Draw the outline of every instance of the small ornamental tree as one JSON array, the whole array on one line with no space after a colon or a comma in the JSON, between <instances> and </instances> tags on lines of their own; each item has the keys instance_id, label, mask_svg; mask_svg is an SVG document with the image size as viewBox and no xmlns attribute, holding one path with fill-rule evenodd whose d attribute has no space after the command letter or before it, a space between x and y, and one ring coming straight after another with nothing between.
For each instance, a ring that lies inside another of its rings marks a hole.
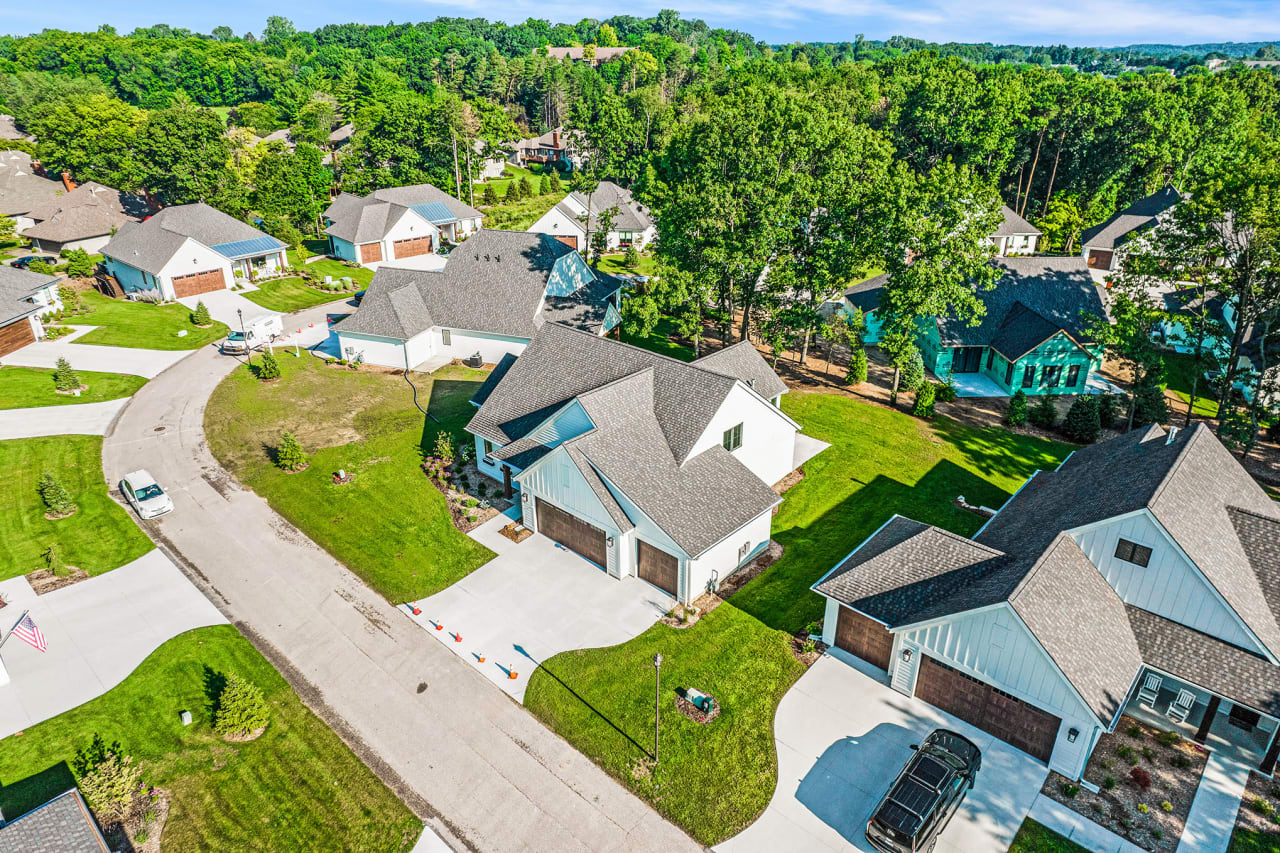
<instances>
[{"instance_id":1,"label":"small ornamental tree","mask_svg":"<svg viewBox=\"0 0 1280 853\"><path fill-rule=\"evenodd\" d=\"M913 348L901 366L900 389L910 392L916 392L925 381L925 370L921 353L917 348Z\"/></svg>"},{"instance_id":2,"label":"small ornamental tree","mask_svg":"<svg viewBox=\"0 0 1280 853\"><path fill-rule=\"evenodd\" d=\"M855 346L851 352L850 361L845 378L846 384L854 387L867 381L868 373L868 363L865 348L861 346Z\"/></svg>"},{"instance_id":3,"label":"small ornamental tree","mask_svg":"<svg viewBox=\"0 0 1280 853\"><path fill-rule=\"evenodd\" d=\"M260 362L257 368L257 378L262 381L270 381L279 379L281 375L281 371L278 359L269 351L262 353Z\"/></svg>"},{"instance_id":4,"label":"small ornamental tree","mask_svg":"<svg viewBox=\"0 0 1280 853\"><path fill-rule=\"evenodd\" d=\"M79 390L82 386L79 376L67 360L63 357L58 357L53 375L55 387L58 391L69 392Z\"/></svg>"},{"instance_id":5,"label":"small ornamental tree","mask_svg":"<svg viewBox=\"0 0 1280 853\"><path fill-rule=\"evenodd\" d=\"M295 472L304 469L308 464L308 457L296 437L290 432L284 432L280 444L277 449L276 460L278 467L288 472Z\"/></svg>"},{"instance_id":6,"label":"small ornamental tree","mask_svg":"<svg viewBox=\"0 0 1280 853\"><path fill-rule=\"evenodd\" d=\"M483 192L482 201L483 205L490 206L497 205L499 202L497 194L492 184L487 184Z\"/></svg>"},{"instance_id":7,"label":"small ornamental tree","mask_svg":"<svg viewBox=\"0 0 1280 853\"><path fill-rule=\"evenodd\" d=\"M1018 427L1024 425L1028 418L1028 409L1026 395L1022 389L1018 389L1011 399L1006 418L1007 422L1012 426Z\"/></svg>"},{"instance_id":8,"label":"small ornamental tree","mask_svg":"<svg viewBox=\"0 0 1280 853\"><path fill-rule=\"evenodd\" d=\"M551 183L550 178L547 174L543 174L540 181L539 188L539 195L548 195L551 191Z\"/></svg>"},{"instance_id":9,"label":"small ornamental tree","mask_svg":"<svg viewBox=\"0 0 1280 853\"><path fill-rule=\"evenodd\" d=\"M62 304L64 314L77 315L85 312L83 301L80 292L68 284L63 284L58 287L58 294L59 300Z\"/></svg>"},{"instance_id":10,"label":"small ornamental tree","mask_svg":"<svg viewBox=\"0 0 1280 853\"><path fill-rule=\"evenodd\" d=\"M634 270L638 268L640 264L640 258L639 253L634 244L630 244L625 251L623 262L624 267L630 270Z\"/></svg>"},{"instance_id":11,"label":"small ornamental tree","mask_svg":"<svg viewBox=\"0 0 1280 853\"><path fill-rule=\"evenodd\" d=\"M531 182L527 175L520 179L520 196L525 199L532 198L534 194Z\"/></svg>"},{"instance_id":12,"label":"small ornamental tree","mask_svg":"<svg viewBox=\"0 0 1280 853\"><path fill-rule=\"evenodd\" d=\"M197 304L191 315L191 320L193 324L202 327L206 327L212 325L212 320L209 310L205 304L201 299Z\"/></svg>"},{"instance_id":13,"label":"small ornamental tree","mask_svg":"<svg viewBox=\"0 0 1280 853\"><path fill-rule=\"evenodd\" d=\"M934 413L936 393L935 385L926 381L921 383L916 391L912 414L923 419L930 419Z\"/></svg>"},{"instance_id":14,"label":"small ornamental tree","mask_svg":"<svg viewBox=\"0 0 1280 853\"><path fill-rule=\"evenodd\" d=\"M119 741L109 745L96 733L90 745L78 751L71 763L80 791L100 822L106 824L117 822L131 813L136 796L144 787L141 780L141 768L132 763L132 757L123 755Z\"/></svg>"},{"instance_id":15,"label":"small ornamental tree","mask_svg":"<svg viewBox=\"0 0 1280 853\"><path fill-rule=\"evenodd\" d=\"M38 490L42 500L51 514L61 517L65 517L74 514L77 508L68 491L50 472L46 471L42 475L38 486Z\"/></svg>"},{"instance_id":16,"label":"small ornamental tree","mask_svg":"<svg viewBox=\"0 0 1280 853\"><path fill-rule=\"evenodd\" d=\"M70 571L67 567L56 544L50 544L44 551L43 556L46 566L56 577L65 577L69 575Z\"/></svg>"},{"instance_id":17,"label":"small ornamental tree","mask_svg":"<svg viewBox=\"0 0 1280 853\"><path fill-rule=\"evenodd\" d=\"M1045 394L1038 397L1029 414L1030 419L1032 423L1044 429L1050 429L1057 423L1058 413L1052 395Z\"/></svg>"},{"instance_id":18,"label":"small ornamental tree","mask_svg":"<svg viewBox=\"0 0 1280 853\"><path fill-rule=\"evenodd\" d=\"M1076 397L1067 414L1063 424L1063 431L1066 436L1073 441L1081 444L1089 444L1097 441L1101 434L1101 425L1098 414L1098 404L1096 396L1081 395Z\"/></svg>"},{"instance_id":19,"label":"small ornamental tree","mask_svg":"<svg viewBox=\"0 0 1280 853\"><path fill-rule=\"evenodd\" d=\"M434 447L435 456L438 458L447 466L453 463L455 456L455 445L452 437L448 432L442 431L437 434Z\"/></svg>"},{"instance_id":20,"label":"small ornamental tree","mask_svg":"<svg viewBox=\"0 0 1280 853\"><path fill-rule=\"evenodd\" d=\"M86 278L92 276L94 271L94 265L87 251L81 248L65 250L60 254L66 259L68 275L77 278Z\"/></svg>"},{"instance_id":21,"label":"small ornamental tree","mask_svg":"<svg viewBox=\"0 0 1280 853\"><path fill-rule=\"evenodd\" d=\"M226 685L218 697L214 726L215 732L223 736L246 737L266 727L269 721L268 707L259 687L234 673L229 673Z\"/></svg>"}]
</instances>

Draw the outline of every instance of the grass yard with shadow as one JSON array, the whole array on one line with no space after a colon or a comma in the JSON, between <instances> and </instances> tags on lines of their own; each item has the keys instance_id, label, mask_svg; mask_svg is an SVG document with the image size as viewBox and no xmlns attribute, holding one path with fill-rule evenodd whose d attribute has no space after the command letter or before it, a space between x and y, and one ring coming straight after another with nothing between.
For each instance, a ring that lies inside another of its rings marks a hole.
<instances>
[{"instance_id":1,"label":"grass yard with shadow","mask_svg":"<svg viewBox=\"0 0 1280 853\"><path fill-rule=\"evenodd\" d=\"M142 771L142 780L170 793L170 811L162 838L164 850L342 851L346 850L409 851L420 834L422 823L299 698L265 658L230 625L194 629L165 642L119 685L81 706L5 739L0 745L0 810L15 818L74 785L70 764L76 753L100 733L106 742L118 741ZM216 686L232 671L260 687L269 707L270 723L263 737L248 743L228 743L211 730ZM184 727L178 717L183 709L192 712L193 724Z\"/></svg>"},{"instance_id":2,"label":"grass yard with shadow","mask_svg":"<svg viewBox=\"0 0 1280 853\"><path fill-rule=\"evenodd\" d=\"M374 271L363 267L348 267L344 262L325 257L310 263L305 263L307 258L319 255L323 256L330 250L327 240L304 240L304 251L300 253L293 250L287 252L290 266L296 269L306 269L323 281L324 276L332 276L335 280L348 276L366 288L374 276Z\"/></svg>"},{"instance_id":3,"label":"grass yard with shadow","mask_svg":"<svg viewBox=\"0 0 1280 853\"><path fill-rule=\"evenodd\" d=\"M1087 849L1028 817L1023 823L1009 848L1008 853L1088 853Z\"/></svg>"},{"instance_id":4,"label":"grass yard with shadow","mask_svg":"<svg viewBox=\"0 0 1280 853\"><path fill-rule=\"evenodd\" d=\"M0 370L0 409L13 409L103 402L132 396L148 381L143 377L125 374L76 371L81 383L89 387L78 396L57 393L53 379L54 371L50 369L3 366Z\"/></svg>"},{"instance_id":5,"label":"grass yard with shadow","mask_svg":"<svg viewBox=\"0 0 1280 853\"><path fill-rule=\"evenodd\" d=\"M225 337L228 331L226 325L216 321L208 328L199 328L191 320L191 309L176 303L161 305L110 298L92 290L81 293L87 313L68 317L61 324L99 327L76 339L74 343L172 351L197 349ZM179 337L181 330L188 334Z\"/></svg>"},{"instance_id":6,"label":"grass yard with shadow","mask_svg":"<svg viewBox=\"0 0 1280 853\"><path fill-rule=\"evenodd\" d=\"M1166 373L1166 389L1181 401L1181 405L1170 405L1171 416L1175 421L1185 416L1195 372L1194 357L1190 354L1166 353L1163 356ZM1196 385L1197 399L1193 411L1194 415L1203 417L1216 418L1218 414L1218 405L1215 393L1207 379L1201 375Z\"/></svg>"},{"instance_id":7,"label":"grass yard with shadow","mask_svg":"<svg viewBox=\"0 0 1280 853\"><path fill-rule=\"evenodd\" d=\"M49 546L54 544L65 563L95 575L115 569L147 553L154 546L125 510L110 498L102 471L101 436L65 435L0 441L0 479L5 485L0 491L0 579L7 579L46 567L43 555ZM38 484L45 471L52 473L65 487L80 510L70 517L54 520L45 518L46 508L38 492Z\"/></svg>"},{"instance_id":8,"label":"grass yard with shadow","mask_svg":"<svg viewBox=\"0 0 1280 853\"><path fill-rule=\"evenodd\" d=\"M260 383L248 369L238 368L214 391L205 413L205 433L211 449L224 467L265 499L278 512L394 604L418 599L444 589L489 560L494 554L453 527L444 498L419 467L424 450L431 452L438 432L446 431L458 438L475 409L469 401L486 374L461 367L448 367L431 376L413 374L420 401L441 423L427 420L413 405L412 390L404 377L380 371L326 367L319 358L278 355L283 378L273 383ZM273 465L273 455L284 431L292 431L310 455L310 468L290 475ZM340 469L355 475L352 483L334 486L331 476Z\"/></svg>"},{"instance_id":9,"label":"grass yard with shadow","mask_svg":"<svg viewBox=\"0 0 1280 853\"><path fill-rule=\"evenodd\" d=\"M783 396L783 408L811 435L834 445L806 464L806 477L789 491L773 524L773 538L785 546L785 556L691 628L677 629L658 623L637 638L615 647L567 652L553 657L532 674L524 704L550 727L702 843L712 845L743 831L765 809L775 789L777 769L772 720L779 700L805 670L790 650L791 634L823 615L822 599L808 588L896 512L970 536L983 519L955 508L951 500L961 493L972 502L998 507L1036 468L1054 468L1070 446L1013 434L1002 428L973 429L941 417L932 423L842 396L794 392ZM674 711L673 693L679 687L694 687L716 696L723 708L720 718L703 727ZM656 781L640 768L652 749L653 653L663 654L662 746Z\"/></svg>"},{"instance_id":10,"label":"grass yard with shadow","mask_svg":"<svg viewBox=\"0 0 1280 853\"><path fill-rule=\"evenodd\" d=\"M646 335L629 334L624 327L621 340L626 343L686 362L694 361L695 357L693 349L687 345L673 340L674 330L671 323L668 319L664 318L659 320L653 331Z\"/></svg>"},{"instance_id":11,"label":"grass yard with shadow","mask_svg":"<svg viewBox=\"0 0 1280 853\"><path fill-rule=\"evenodd\" d=\"M285 314L336 301L344 301L352 298L354 291L338 292L323 291L307 285L304 279L296 277L265 281L257 285L258 289L244 292L243 297L268 310Z\"/></svg>"}]
</instances>

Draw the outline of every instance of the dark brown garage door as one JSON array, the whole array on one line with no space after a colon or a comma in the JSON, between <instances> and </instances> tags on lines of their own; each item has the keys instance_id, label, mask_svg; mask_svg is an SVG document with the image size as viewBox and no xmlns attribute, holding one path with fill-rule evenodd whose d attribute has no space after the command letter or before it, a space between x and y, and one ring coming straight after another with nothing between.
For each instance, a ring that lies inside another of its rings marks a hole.
<instances>
[{"instance_id":1,"label":"dark brown garage door","mask_svg":"<svg viewBox=\"0 0 1280 853\"><path fill-rule=\"evenodd\" d=\"M1111 266L1113 258L1113 252L1108 250L1094 250L1089 253L1087 261L1087 266L1092 269L1109 270Z\"/></svg>"},{"instance_id":2,"label":"dark brown garage door","mask_svg":"<svg viewBox=\"0 0 1280 853\"><path fill-rule=\"evenodd\" d=\"M371 243L362 245L359 247L361 263L379 262L382 261L382 248L381 243Z\"/></svg>"},{"instance_id":3,"label":"dark brown garage door","mask_svg":"<svg viewBox=\"0 0 1280 853\"><path fill-rule=\"evenodd\" d=\"M393 252L395 260L428 254L432 251L432 242L430 236L393 241Z\"/></svg>"},{"instance_id":4,"label":"dark brown garage door","mask_svg":"<svg viewBox=\"0 0 1280 853\"><path fill-rule=\"evenodd\" d=\"M637 540L637 572L639 577L665 591L673 596L677 595L679 568L678 558L641 540Z\"/></svg>"},{"instance_id":5,"label":"dark brown garage door","mask_svg":"<svg viewBox=\"0 0 1280 853\"><path fill-rule=\"evenodd\" d=\"M925 655L922 659L916 689L917 697L985 731L1047 763L1053 751L1061 719Z\"/></svg>"},{"instance_id":6,"label":"dark brown garage door","mask_svg":"<svg viewBox=\"0 0 1280 853\"><path fill-rule=\"evenodd\" d=\"M865 660L879 668L887 671L892 650L893 634L881 624L860 613L845 607L840 607L835 640L836 646Z\"/></svg>"},{"instance_id":7,"label":"dark brown garage door","mask_svg":"<svg viewBox=\"0 0 1280 853\"><path fill-rule=\"evenodd\" d=\"M554 238L562 243L575 249L579 249L578 242L578 237L575 235L558 235Z\"/></svg>"},{"instance_id":8,"label":"dark brown garage door","mask_svg":"<svg viewBox=\"0 0 1280 853\"><path fill-rule=\"evenodd\" d=\"M24 317L6 326L0 328L0 356L9 354L35 341L35 335L29 319Z\"/></svg>"},{"instance_id":9,"label":"dark brown garage door","mask_svg":"<svg viewBox=\"0 0 1280 853\"><path fill-rule=\"evenodd\" d=\"M553 505L539 499L536 501L538 531L603 568L607 563L606 532Z\"/></svg>"},{"instance_id":10,"label":"dark brown garage door","mask_svg":"<svg viewBox=\"0 0 1280 853\"><path fill-rule=\"evenodd\" d=\"M222 269L216 269L186 275L173 277L172 282L176 297L192 296L226 288L226 281Z\"/></svg>"}]
</instances>

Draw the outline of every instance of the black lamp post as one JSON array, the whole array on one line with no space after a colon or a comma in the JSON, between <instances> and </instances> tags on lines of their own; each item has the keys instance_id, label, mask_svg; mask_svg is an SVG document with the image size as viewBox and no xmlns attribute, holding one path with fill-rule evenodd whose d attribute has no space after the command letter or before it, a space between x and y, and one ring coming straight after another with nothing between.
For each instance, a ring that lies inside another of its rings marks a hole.
<instances>
[{"instance_id":1,"label":"black lamp post","mask_svg":"<svg viewBox=\"0 0 1280 853\"><path fill-rule=\"evenodd\" d=\"M659 653L654 655L653 662L655 669L655 724L654 757L655 771L657 766L659 751L660 696L660 668L663 660L661 654Z\"/></svg>"},{"instance_id":2,"label":"black lamp post","mask_svg":"<svg viewBox=\"0 0 1280 853\"><path fill-rule=\"evenodd\" d=\"M245 350L247 360L249 365L252 366L252 359L251 350L248 343L247 334L244 323L242 309L237 308L237 314L240 322L242 333L242 339Z\"/></svg>"}]
</instances>

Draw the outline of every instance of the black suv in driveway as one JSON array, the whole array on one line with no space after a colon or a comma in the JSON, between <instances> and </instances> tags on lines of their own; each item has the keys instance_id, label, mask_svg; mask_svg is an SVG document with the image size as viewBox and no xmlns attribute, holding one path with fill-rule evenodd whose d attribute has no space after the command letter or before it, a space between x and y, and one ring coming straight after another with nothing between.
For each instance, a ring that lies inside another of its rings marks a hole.
<instances>
[{"instance_id":1,"label":"black suv in driveway","mask_svg":"<svg viewBox=\"0 0 1280 853\"><path fill-rule=\"evenodd\" d=\"M874 849L887 853L913 853L932 850L939 836L972 787L981 764L981 752L971 741L959 734L948 730L938 729L929 734L921 745L911 747L917 751L901 772L867 823L866 838Z\"/></svg>"}]
</instances>

